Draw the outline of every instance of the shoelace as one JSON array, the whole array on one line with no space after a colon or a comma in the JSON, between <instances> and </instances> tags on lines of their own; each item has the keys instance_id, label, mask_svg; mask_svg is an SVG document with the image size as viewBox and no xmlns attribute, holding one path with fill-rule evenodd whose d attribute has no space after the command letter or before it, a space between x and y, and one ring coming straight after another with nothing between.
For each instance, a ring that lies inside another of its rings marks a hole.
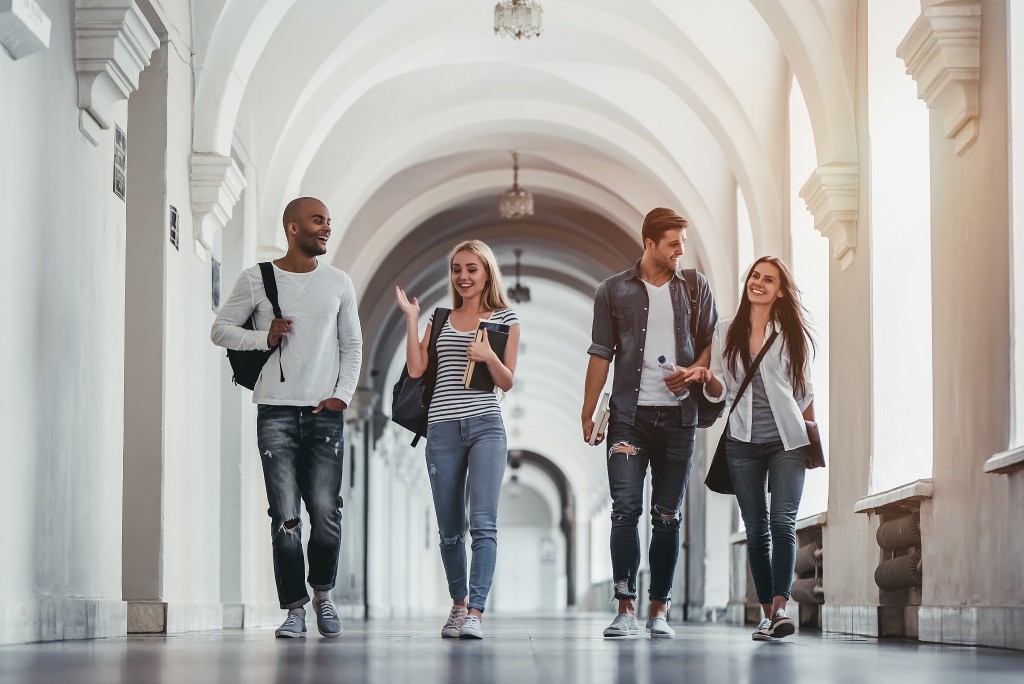
<instances>
[{"instance_id":1,"label":"shoelace","mask_svg":"<svg viewBox=\"0 0 1024 684\"><path fill-rule=\"evenodd\" d=\"M283 627L297 626L300 622L298 615L289 615L286 619Z\"/></svg>"},{"instance_id":2,"label":"shoelace","mask_svg":"<svg viewBox=\"0 0 1024 684\"><path fill-rule=\"evenodd\" d=\"M464 627L472 627L479 626L480 622L479 618L471 615L466 617L464 623Z\"/></svg>"},{"instance_id":3,"label":"shoelace","mask_svg":"<svg viewBox=\"0 0 1024 684\"><path fill-rule=\"evenodd\" d=\"M759 623L757 630L760 631L766 630L770 628L772 623L770 619L766 618Z\"/></svg>"},{"instance_id":4,"label":"shoelace","mask_svg":"<svg viewBox=\"0 0 1024 684\"><path fill-rule=\"evenodd\" d=\"M461 622L465 621L465 614L457 608L453 607L450 612L448 619L445 625L445 628L452 627L459 627Z\"/></svg>"},{"instance_id":5,"label":"shoelace","mask_svg":"<svg viewBox=\"0 0 1024 684\"><path fill-rule=\"evenodd\" d=\"M320 613L322 618L327 619L331 619L337 617L333 606L330 601L323 601L318 604L318 609Z\"/></svg>"}]
</instances>

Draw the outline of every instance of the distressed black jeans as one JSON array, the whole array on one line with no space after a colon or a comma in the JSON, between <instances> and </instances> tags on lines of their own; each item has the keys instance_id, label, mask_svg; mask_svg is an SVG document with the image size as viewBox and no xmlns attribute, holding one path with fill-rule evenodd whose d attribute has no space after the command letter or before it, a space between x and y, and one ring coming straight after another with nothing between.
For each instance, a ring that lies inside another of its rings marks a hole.
<instances>
[{"instance_id":1,"label":"distressed black jeans","mask_svg":"<svg viewBox=\"0 0 1024 684\"><path fill-rule=\"evenodd\" d=\"M649 599L667 602L671 597L673 578L680 545L681 508L691 466L695 442L695 427L682 425L681 413L678 406L651 407L639 405L633 424L617 421L610 423L608 435L607 468L612 501L610 545L615 595L617 599L637 598L636 580L640 562L638 523L643 512L644 486L648 465L652 476L651 514L652 532L649 550L650 578Z\"/></svg>"},{"instance_id":2,"label":"distressed black jeans","mask_svg":"<svg viewBox=\"0 0 1024 684\"><path fill-rule=\"evenodd\" d=\"M312 407L262 405L258 406L257 435L268 499L275 577L281 608L296 608L308 602L302 544L300 505L304 501L310 524L310 532L307 550L309 565L308 583L315 590L331 590L335 584L341 545L342 498L340 494L344 449L343 437L344 413L325 410L314 415Z\"/></svg>"}]
</instances>

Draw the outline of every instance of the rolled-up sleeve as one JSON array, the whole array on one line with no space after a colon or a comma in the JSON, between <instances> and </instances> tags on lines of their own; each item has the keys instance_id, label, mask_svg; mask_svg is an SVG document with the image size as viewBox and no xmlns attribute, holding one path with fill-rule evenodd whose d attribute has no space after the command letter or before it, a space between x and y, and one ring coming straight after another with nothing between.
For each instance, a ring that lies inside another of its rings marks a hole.
<instances>
[{"instance_id":1,"label":"rolled-up sleeve","mask_svg":"<svg viewBox=\"0 0 1024 684\"><path fill-rule=\"evenodd\" d=\"M346 274L347 286L340 305L337 322L340 363L339 375L333 396L349 405L357 385L361 366L362 348L362 337L354 286Z\"/></svg>"},{"instance_id":2,"label":"rolled-up sleeve","mask_svg":"<svg viewBox=\"0 0 1024 684\"><path fill-rule=\"evenodd\" d=\"M253 350L269 350L267 340L269 330L250 330L243 327L255 311L255 299L252 285L248 272L243 272L239 277L230 295L221 307L211 329L211 340L215 345L229 349L246 351Z\"/></svg>"},{"instance_id":3,"label":"rolled-up sleeve","mask_svg":"<svg viewBox=\"0 0 1024 684\"><path fill-rule=\"evenodd\" d=\"M607 282L603 282L599 286L595 296L592 332L592 343L588 350L588 354L610 361L615 357L615 326L613 314L608 299Z\"/></svg>"}]
</instances>

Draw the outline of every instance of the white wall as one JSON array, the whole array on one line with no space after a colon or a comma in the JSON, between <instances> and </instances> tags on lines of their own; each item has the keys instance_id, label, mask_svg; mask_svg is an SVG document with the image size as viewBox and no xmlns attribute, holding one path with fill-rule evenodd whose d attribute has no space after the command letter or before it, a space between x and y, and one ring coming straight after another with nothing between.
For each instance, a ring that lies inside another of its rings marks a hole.
<instances>
[{"instance_id":1,"label":"white wall","mask_svg":"<svg viewBox=\"0 0 1024 684\"><path fill-rule=\"evenodd\" d=\"M5 313L13 327L0 338L0 384L3 388L0 430L5 437L4 477L0 479L0 510L9 524L0 576L0 643L81 635L107 636L125 632L125 614L121 598L121 487L125 204L112 194L113 131L104 132L95 147L79 132L73 47L73 3L48 3L46 10L52 24L50 48L15 62L0 51L0 92L18 94L0 107L0 206L4 207L0 283L7 294ZM99 612L91 628L78 609L94 602ZM119 105L113 113L116 123L125 126L125 108Z\"/></svg>"}]
</instances>

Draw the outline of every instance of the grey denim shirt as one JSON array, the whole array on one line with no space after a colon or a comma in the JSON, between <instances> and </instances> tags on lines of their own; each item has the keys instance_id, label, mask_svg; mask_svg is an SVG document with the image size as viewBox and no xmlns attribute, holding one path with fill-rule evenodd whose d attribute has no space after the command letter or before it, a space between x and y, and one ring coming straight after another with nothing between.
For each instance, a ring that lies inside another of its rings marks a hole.
<instances>
[{"instance_id":1,"label":"grey denim shirt","mask_svg":"<svg viewBox=\"0 0 1024 684\"><path fill-rule=\"evenodd\" d=\"M598 287L595 297L591 347L587 353L614 363L614 373L610 403L611 419L633 425L637 409L649 308L649 297L639 273L639 261L631 268L604 280ZM692 339L690 320L690 303L682 270L677 270L669 283L670 297L674 314L674 330L677 364L691 366L701 350L711 344L718 317L713 295L704 274L697 273L695 286L698 305L697 340ZM697 405L692 395L680 403L683 426L694 426L697 421Z\"/></svg>"}]
</instances>

